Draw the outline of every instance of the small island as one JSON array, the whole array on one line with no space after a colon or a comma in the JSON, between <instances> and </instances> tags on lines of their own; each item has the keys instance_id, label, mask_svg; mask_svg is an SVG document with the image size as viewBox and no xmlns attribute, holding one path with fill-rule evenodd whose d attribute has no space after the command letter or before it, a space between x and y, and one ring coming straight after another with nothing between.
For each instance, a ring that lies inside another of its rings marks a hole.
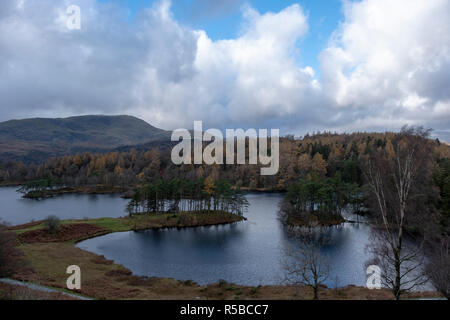
<instances>
[{"instance_id":1,"label":"small island","mask_svg":"<svg viewBox=\"0 0 450 320\"><path fill-rule=\"evenodd\" d=\"M71 194L122 194L127 192L129 188L118 186L108 186L100 184L81 186L64 186L59 179L51 178L44 179L34 180L25 183L20 186L17 191L23 194L23 198L30 199L44 199L51 198L58 195Z\"/></svg>"},{"instance_id":2,"label":"small island","mask_svg":"<svg viewBox=\"0 0 450 320\"><path fill-rule=\"evenodd\" d=\"M349 208L354 212L359 213L363 205L363 197L362 192L358 184L348 182L343 180L340 173L338 171L333 178L327 178L320 175L314 171L305 178L301 178L289 188L285 198L281 206L280 215L283 222L290 227L326 227L343 224L347 220L342 216L342 212L345 208Z\"/></svg>"}]
</instances>

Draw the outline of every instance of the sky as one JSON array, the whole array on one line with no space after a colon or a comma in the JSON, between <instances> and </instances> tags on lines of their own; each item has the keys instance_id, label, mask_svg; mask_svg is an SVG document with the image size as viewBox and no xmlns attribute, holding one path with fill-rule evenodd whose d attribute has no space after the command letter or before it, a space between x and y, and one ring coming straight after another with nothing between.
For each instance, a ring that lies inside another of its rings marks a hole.
<instances>
[{"instance_id":1,"label":"sky","mask_svg":"<svg viewBox=\"0 0 450 320\"><path fill-rule=\"evenodd\" d=\"M398 130L404 125L421 125L433 129L436 137L450 142L450 0L297 0L72 0L0 0L0 121L33 117L62 117L90 114L132 114L162 129L192 128L194 120L203 120L205 128L274 128L297 135L325 130L341 132ZM81 27L78 31L67 28L69 5L80 6Z\"/></svg>"},{"instance_id":2,"label":"sky","mask_svg":"<svg viewBox=\"0 0 450 320\"><path fill-rule=\"evenodd\" d=\"M215 41L223 39L231 39L239 36L242 23L244 10L248 7L252 7L262 14L270 12L278 12L291 5L300 4L308 18L308 22L311 26L309 32L298 42L302 45L298 60L304 64L312 67L320 73L319 63L317 57L322 50L326 48L329 38L344 17L340 0L304 0L300 1L290 0L224 0L220 1L214 0L177 0L172 2L172 10L175 20L191 28L205 30L210 38ZM139 11L159 1L156 0L102 0L102 2L113 2L125 8L129 13L130 20L134 19Z\"/></svg>"}]
</instances>

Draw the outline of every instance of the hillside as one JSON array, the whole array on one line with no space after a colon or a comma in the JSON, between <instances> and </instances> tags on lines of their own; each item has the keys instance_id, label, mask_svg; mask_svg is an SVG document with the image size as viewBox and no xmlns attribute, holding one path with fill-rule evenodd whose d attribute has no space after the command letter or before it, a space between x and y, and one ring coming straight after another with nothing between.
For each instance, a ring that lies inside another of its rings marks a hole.
<instances>
[{"instance_id":1,"label":"hillside","mask_svg":"<svg viewBox=\"0 0 450 320\"><path fill-rule=\"evenodd\" d=\"M53 119L39 118L19 120L12 120L0 123L0 161L11 160L29 162L38 162L56 156L60 156L82 152L106 152L122 146L135 145L170 139L170 133L152 126L143 120L130 116L81 116L61 119Z\"/></svg>"}]
</instances>

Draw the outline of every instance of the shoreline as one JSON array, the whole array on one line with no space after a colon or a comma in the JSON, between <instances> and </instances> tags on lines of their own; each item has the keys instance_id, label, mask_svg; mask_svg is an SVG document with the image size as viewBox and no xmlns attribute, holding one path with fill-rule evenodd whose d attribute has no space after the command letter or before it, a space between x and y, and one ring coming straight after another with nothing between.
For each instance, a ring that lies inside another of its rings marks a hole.
<instances>
[{"instance_id":1,"label":"shoreline","mask_svg":"<svg viewBox=\"0 0 450 320\"><path fill-rule=\"evenodd\" d=\"M217 225L221 222L217 218L215 222L202 220L208 214L186 214L184 216L196 217L200 220L183 220L179 218L184 214L168 214L150 217L108 218L81 220L66 220L61 222L61 226L88 225L103 229L92 229L93 234L86 234L63 241L35 242L25 243L21 241L20 247L31 267L16 274L13 279L61 289L65 289L67 276L65 272L68 265L76 264L82 266L83 278L82 290L73 292L81 295L97 299L139 299L164 300L168 299L189 300L203 300L264 299L271 300L294 299L299 300L312 299L312 289L308 287L301 287L285 285L246 286L229 283L222 280L206 285L200 285L191 280L184 281L168 278L146 277L134 275L130 270L123 266L94 253L79 248L75 245L81 241L111 233L155 229L178 228L192 228ZM342 288L332 289L324 286L319 292L321 299L333 300L374 299L388 300L393 298L391 292L386 289L378 290L370 290L366 288L349 285ZM43 221L40 221L8 228L18 235L20 241L20 234L42 230ZM247 220L243 217L223 213L222 219L230 218L220 224L228 224ZM403 298L435 297L440 296L435 292L416 292L407 295Z\"/></svg>"},{"instance_id":2,"label":"shoreline","mask_svg":"<svg viewBox=\"0 0 450 320\"><path fill-rule=\"evenodd\" d=\"M107 187L100 185L98 186L69 187L60 188L58 189L46 190L42 192L34 194L34 192L28 192L21 197L28 199L45 199L61 195L68 194L89 194L93 195L98 194L122 194L124 198L129 189L117 186L113 187Z\"/></svg>"},{"instance_id":3,"label":"shoreline","mask_svg":"<svg viewBox=\"0 0 450 320\"><path fill-rule=\"evenodd\" d=\"M297 227L316 227L320 228L327 227L339 226L345 223L352 223L352 221L346 219L341 215L327 215L322 217L321 214L315 215L311 214L303 218L296 216L289 216L285 217L285 222L286 226L294 228Z\"/></svg>"},{"instance_id":4,"label":"shoreline","mask_svg":"<svg viewBox=\"0 0 450 320\"><path fill-rule=\"evenodd\" d=\"M26 193L21 197L28 199L45 199L60 195L69 194L121 194L121 197L125 199L130 199L132 196L132 190L139 186L129 186L125 187L119 186L88 185L86 186L70 187L66 187L41 191L31 191ZM256 188L242 187L241 191L248 193L255 193L257 194L262 193L281 194L286 193L286 190L275 189L265 188ZM23 185L23 183L9 183L5 184L0 184L0 187L19 187Z\"/></svg>"},{"instance_id":5,"label":"shoreline","mask_svg":"<svg viewBox=\"0 0 450 320\"><path fill-rule=\"evenodd\" d=\"M22 185L22 183L18 183L8 182L5 183L5 182L1 183L0 184L0 188L5 187L17 187Z\"/></svg>"}]
</instances>

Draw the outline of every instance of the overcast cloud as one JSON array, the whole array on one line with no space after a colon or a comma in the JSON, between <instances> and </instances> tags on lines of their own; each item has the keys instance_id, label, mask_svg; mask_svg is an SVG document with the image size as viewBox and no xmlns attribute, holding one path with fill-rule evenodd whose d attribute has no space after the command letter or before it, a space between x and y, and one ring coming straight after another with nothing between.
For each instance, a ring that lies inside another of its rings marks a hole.
<instances>
[{"instance_id":1,"label":"overcast cloud","mask_svg":"<svg viewBox=\"0 0 450 320\"><path fill-rule=\"evenodd\" d=\"M262 14L249 7L244 8L244 19L239 38L214 41L202 30L193 30L176 22L171 13L169 1L162 1L138 15L134 23L130 23L121 8L91 0L49 1L35 0L0 0L0 121L16 118L69 116L87 114L132 114L165 129L192 127L194 120L203 120L208 127L229 128L242 127L281 128L283 133L302 133L327 129L342 131L395 130L406 124L421 124L433 128L441 138L450 139L450 0L364 0L357 2L344 2L345 20L331 38L328 46L319 56L322 79L316 79L315 70L301 63L301 41L310 29L306 14L300 5L292 5L279 12ZM72 4L80 5L82 12L82 30L67 30L65 9Z\"/></svg>"}]
</instances>

